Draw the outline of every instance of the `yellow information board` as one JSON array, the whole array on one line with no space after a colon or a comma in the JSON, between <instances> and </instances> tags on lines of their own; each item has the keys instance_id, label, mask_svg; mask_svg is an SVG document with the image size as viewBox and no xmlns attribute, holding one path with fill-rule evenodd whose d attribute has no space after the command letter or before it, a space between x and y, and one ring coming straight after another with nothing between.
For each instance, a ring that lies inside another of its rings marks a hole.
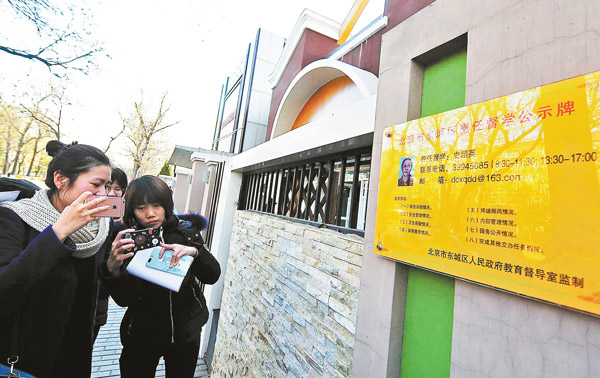
<instances>
[{"instance_id":1,"label":"yellow information board","mask_svg":"<svg viewBox=\"0 0 600 378\"><path fill-rule=\"evenodd\" d=\"M600 315L600 190L599 186L600 148L600 72L582 76L390 127L384 130L375 237L375 252L381 256L587 312Z\"/></svg>"}]
</instances>

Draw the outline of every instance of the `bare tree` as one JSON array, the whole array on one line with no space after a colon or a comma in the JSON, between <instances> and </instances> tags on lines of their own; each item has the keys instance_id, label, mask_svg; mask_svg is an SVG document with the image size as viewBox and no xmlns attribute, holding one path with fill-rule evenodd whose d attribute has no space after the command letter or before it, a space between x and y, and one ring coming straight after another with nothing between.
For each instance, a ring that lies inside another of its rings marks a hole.
<instances>
[{"instance_id":1,"label":"bare tree","mask_svg":"<svg viewBox=\"0 0 600 378\"><path fill-rule=\"evenodd\" d=\"M33 125L34 121L33 119L27 119L23 122L19 122L21 123L20 127L15 128L17 135L16 147L15 152L15 156L11 173L12 175L19 174L18 165L22 164L22 156L23 148L26 144L35 139L35 137L31 137L30 130Z\"/></svg>"},{"instance_id":2,"label":"bare tree","mask_svg":"<svg viewBox=\"0 0 600 378\"><path fill-rule=\"evenodd\" d=\"M18 118L15 113L16 113L15 109L11 106L7 104L0 98L0 119L2 127L6 136L5 140L4 153L4 161L2 171L3 176L7 173L10 162L10 155L12 151L12 132L15 127Z\"/></svg>"},{"instance_id":3,"label":"bare tree","mask_svg":"<svg viewBox=\"0 0 600 378\"><path fill-rule=\"evenodd\" d=\"M2 173L5 174L10 170L10 174L14 174L21 173L21 168L27 159L31 159L26 173L30 175L36 160L40 160L39 153L44 143L50 136L48 128L43 124L37 121L41 116L42 112L41 107L43 103L40 99L36 100L32 106L26 109L22 106L15 106L8 104L0 97L0 129L5 137L5 142L3 150L4 164L3 162Z\"/></svg>"},{"instance_id":4,"label":"bare tree","mask_svg":"<svg viewBox=\"0 0 600 378\"><path fill-rule=\"evenodd\" d=\"M13 22L20 23L20 32L24 28L36 37L36 46L26 46L22 47L8 46L8 41L0 42L0 51L19 57L41 63L51 70L56 67L72 69L86 73L94 66L93 57L104 49L97 42L89 40L91 34L88 30L91 18L89 10L80 3L60 2L49 0L0 0L0 5L8 5L15 15ZM55 75L59 76L54 70Z\"/></svg>"},{"instance_id":5,"label":"bare tree","mask_svg":"<svg viewBox=\"0 0 600 378\"><path fill-rule=\"evenodd\" d=\"M37 134L34 139L34 143L29 166L26 175L30 176L33 170L34 165L37 159L39 161L38 154L45 146L44 140L48 138L48 134L46 130L38 124L37 127Z\"/></svg>"},{"instance_id":6,"label":"bare tree","mask_svg":"<svg viewBox=\"0 0 600 378\"><path fill-rule=\"evenodd\" d=\"M29 117L45 127L49 133L53 135L59 141L61 137L61 125L65 106L70 105L65 95L65 91L64 87L57 87L51 86L49 93L40 96L34 95L29 106L21 102L20 106L23 112Z\"/></svg>"},{"instance_id":7,"label":"bare tree","mask_svg":"<svg viewBox=\"0 0 600 378\"><path fill-rule=\"evenodd\" d=\"M5 142L4 161L2 170L2 174L6 174L6 173L8 169L9 159L11 144L11 135L12 125L8 124L6 130L7 136Z\"/></svg>"},{"instance_id":8,"label":"bare tree","mask_svg":"<svg viewBox=\"0 0 600 378\"><path fill-rule=\"evenodd\" d=\"M147 157L147 153L152 147L153 138L166 129L176 125L180 122L164 124L166 114L168 113L170 106L166 104L167 92L162 95L158 108L154 116L148 116L146 111L142 92L140 103L134 103L134 110L129 118L123 119L123 123L126 124L126 135L130 143L127 149L127 155L133 159L133 174L134 178L138 176L141 167Z\"/></svg>"}]
</instances>

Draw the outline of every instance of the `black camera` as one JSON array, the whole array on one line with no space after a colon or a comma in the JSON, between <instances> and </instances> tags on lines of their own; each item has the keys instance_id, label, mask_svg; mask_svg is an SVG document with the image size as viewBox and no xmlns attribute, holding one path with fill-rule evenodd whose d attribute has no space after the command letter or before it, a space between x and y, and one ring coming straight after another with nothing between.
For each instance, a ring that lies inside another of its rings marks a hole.
<instances>
[{"instance_id":1,"label":"black camera","mask_svg":"<svg viewBox=\"0 0 600 378\"><path fill-rule=\"evenodd\" d=\"M161 236L162 226L157 228L151 228L139 230L123 233L121 237L123 239L133 239L135 246L132 248L128 249L128 251L132 251L137 252L137 251L149 248L157 247L161 241Z\"/></svg>"}]
</instances>

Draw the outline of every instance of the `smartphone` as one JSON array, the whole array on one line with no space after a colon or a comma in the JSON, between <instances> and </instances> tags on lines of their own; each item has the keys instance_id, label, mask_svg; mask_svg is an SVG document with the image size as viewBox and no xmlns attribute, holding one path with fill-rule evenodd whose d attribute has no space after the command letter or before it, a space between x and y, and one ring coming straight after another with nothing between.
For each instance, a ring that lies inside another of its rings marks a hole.
<instances>
[{"instance_id":1,"label":"smartphone","mask_svg":"<svg viewBox=\"0 0 600 378\"><path fill-rule=\"evenodd\" d=\"M133 239L135 246L131 248L127 250L136 252L139 250L156 247L159 246L161 239L161 233L162 227L158 227L156 228L151 228L139 230L130 231L122 234L121 239Z\"/></svg>"},{"instance_id":2,"label":"smartphone","mask_svg":"<svg viewBox=\"0 0 600 378\"><path fill-rule=\"evenodd\" d=\"M160 249L153 250L146 263L146 266L152 268L184 277L189 269L193 261L193 257L185 255L181 257L177 265L176 265L171 268L170 267L173 251L171 250L166 250L164 253L162 258L159 258L160 253Z\"/></svg>"},{"instance_id":3,"label":"smartphone","mask_svg":"<svg viewBox=\"0 0 600 378\"><path fill-rule=\"evenodd\" d=\"M97 207L110 206L110 208L106 210L94 214L94 216L105 217L122 218L124 213L124 207L125 201L123 197L91 195L83 202L87 203L97 198L106 198L106 200L100 203Z\"/></svg>"}]
</instances>

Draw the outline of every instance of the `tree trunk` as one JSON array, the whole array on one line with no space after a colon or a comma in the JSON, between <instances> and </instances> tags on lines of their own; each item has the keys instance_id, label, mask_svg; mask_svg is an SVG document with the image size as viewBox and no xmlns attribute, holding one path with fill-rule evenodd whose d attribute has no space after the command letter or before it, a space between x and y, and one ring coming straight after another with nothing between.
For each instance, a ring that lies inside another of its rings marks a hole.
<instances>
[{"instance_id":1,"label":"tree trunk","mask_svg":"<svg viewBox=\"0 0 600 378\"><path fill-rule=\"evenodd\" d=\"M25 138L25 134L29 128L30 127L27 127L24 133L20 136L16 152L16 155L13 167L12 174L13 175L14 175L18 172L17 168L19 168L20 170L21 156L22 150L25 144L24 140Z\"/></svg>"},{"instance_id":2,"label":"tree trunk","mask_svg":"<svg viewBox=\"0 0 600 378\"><path fill-rule=\"evenodd\" d=\"M27 176L30 176L32 171L35 160L38 150L37 150L39 142L39 139L36 139L35 142L31 160L27 171Z\"/></svg>"},{"instance_id":3,"label":"tree trunk","mask_svg":"<svg viewBox=\"0 0 600 378\"><path fill-rule=\"evenodd\" d=\"M17 170L17 174L21 174L23 172L22 169L23 164L25 159L25 155L22 155L20 159L19 160Z\"/></svg>"},{"instance_id":4,"label":"tree trunk","mask_svg":"<svg viewBox=\"0 0 600 378\"><path fill-rule=\"evenodd\" d=\"M6 150L4 163L3 168L3 172L2 170L3 175L6 175L8 169L9 163L10 144L11 134L11 128L9 124L8 130L8 134L6 142Z\"/></svg>"},{"instance_id":5,"label":"tree trunk","mask_svg":"<svg viewBox=\"0 0 600 378\"><path fill-rule=\"evenodd\" d=\"M3 175L6 175L8 169L9 161L9 151L7 150L5 155L5 159L3 167L3 172L2 170Z\"/></svg>"},{"instance_id":6,"label":"tree trunk","mask_svg":"<svg viewBox=\"0 0 600 378\"><path fill-rule=\"evenodd\" d=\"M16 153L15 159L13 165L12 172L11 170L11 175L13 175L14 176L17 172L17 167L18 165L21 152L21 151L19 148Z\"/></svg>"},{"instance_id":7,"label":"tree trunk","mask_svg":"<svg viewBox=\"0 0 600 378\"><path fill-rule=\"evenodd\" d=\"M134 177L137 178L138 173L141 168L141 165L150 142L149 138L145 138L143 146L140 151L140 153L139 162L135 162L134 169Z\"/></svg>"},{"instance_id":8,"label":"tree trunk","mask_svg":"<svg viewBox=\"0 0 600 378\"><path fill-rule=\"evenodd\" d=\"M134 163L133 176L135 178L139 177L137 176L139 171L141 167L139 163Z\"/></svg>"}]
</instances>

